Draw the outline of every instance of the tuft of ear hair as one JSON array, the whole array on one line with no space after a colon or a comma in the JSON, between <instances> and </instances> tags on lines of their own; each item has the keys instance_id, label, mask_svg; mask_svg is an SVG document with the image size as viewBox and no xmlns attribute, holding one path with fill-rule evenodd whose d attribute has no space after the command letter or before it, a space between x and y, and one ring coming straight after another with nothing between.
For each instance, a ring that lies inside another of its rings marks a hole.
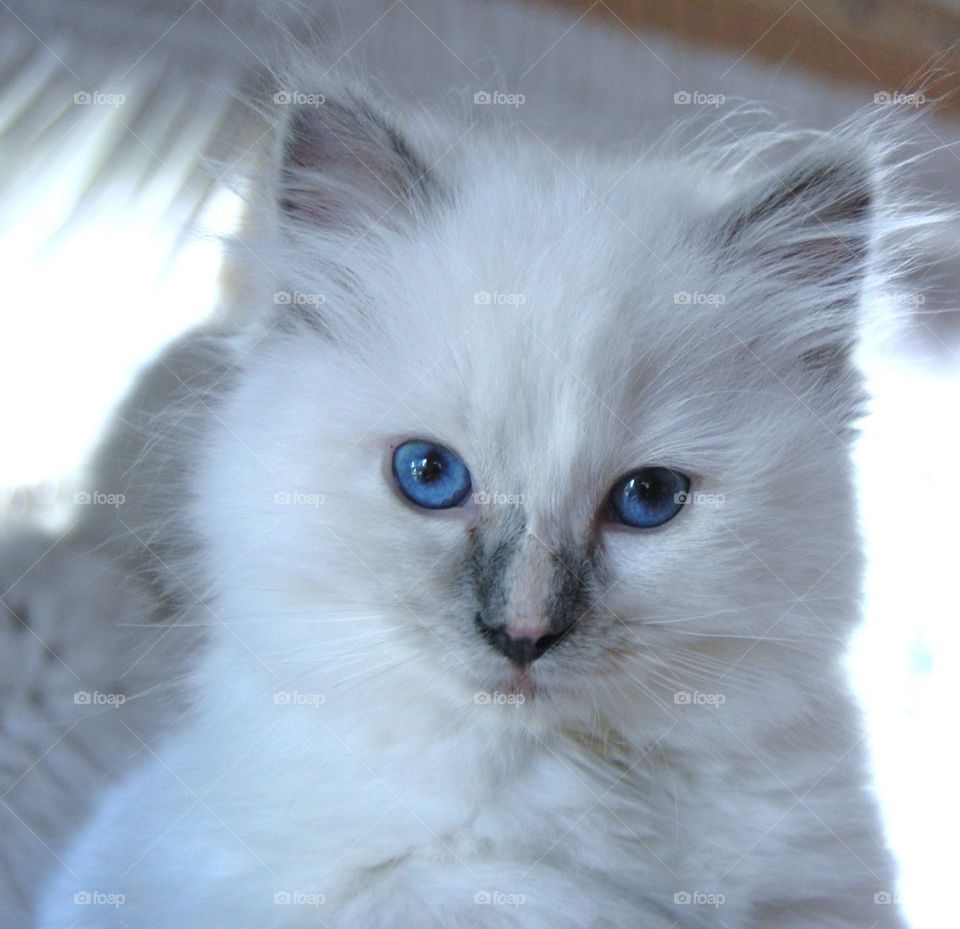
<instances>
[{"instance_id":1,"label":"tuft of ear hair","mask_svg":"<svg viewBox=\"0 0 960 929\"><path fill-rule=\"evenodd\" d=\"M782 177L746 194L735 205L721 231L725 253L734 250L739 261L747 257L763 263L773 273L803 281L812 276L825 283L856 285L864 276L870 240L874 199L873 170L865 158L844 153L803 158L787 167Z\"/></svg>"},{"instance_id":2,"label":"tuft of ear hair","mask_svg":"<svg viewBox=\"0 0 960 929\"><path fill-rule=\"evenodd\" d=\"M806 367L818 370L822 376L835 383L849 371L851 354L857 336L857 312L869 268L875 209L875 172L868 153L828 149L797 158L775 180L755 186L726 207L720 230L720 264L735 273L749 275L758 301L769 307L771 313L789 314L778 321L777 341Z\"/></svg>"},{"instance_id":3,"label":"tuft of ear hair","mask_svg":"<svg viewBox=\"0 0 960 929\"><path fill-rule=\"evenodd\" d=\"M327 96L315 94L316 105L296 106L287 123L283 137L280 206L289 217L310 224L364 230L378 224L394 227L427 210L440 195L440 185L413 146L365 92L343 86Z\"/></svg>"}]
</instances>

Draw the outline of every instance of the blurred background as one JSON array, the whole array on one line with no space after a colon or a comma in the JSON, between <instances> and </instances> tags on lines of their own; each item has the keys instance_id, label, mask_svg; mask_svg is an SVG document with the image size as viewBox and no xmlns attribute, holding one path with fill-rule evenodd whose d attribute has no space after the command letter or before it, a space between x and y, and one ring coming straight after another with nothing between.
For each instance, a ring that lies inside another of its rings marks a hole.
<instances>
[{"instance_id":1,"label":"blurred background","mask_svg":"<svg viewBox=\"0 0 960 929\"><path fill-rule=\"evenodd\" d=\"M931 202L955 210L960 196L960 98L956 93L960 32L960 0L530 0L303 0L0 0L0 388L5 442L0 461L0 507L6 519L39 518L55 533L69 530L75 491L85 486L85 465L114 408L148 361L190 327L232 311L222 284L223 241L241 218L246 170L261 156L284 101L273 98L275 108L250 106L293 46L320 49L330 73L360 74L415 106L446 108L466 117L468 129L491 121L514 123L561 157L565 142L628 149L653 142L679 122L724 120L734 136L743 119L826 129L863 108L896 106L923 116L912 127L920 154L911 183ZM897 894L915 929L942 929L950 920L958 816L955 681L960 680L960 617L955 593L960 507L951 479L960 465L960 312L960 225L949 222L929 245L928 268L888 298L905 319L899 328L868 328L862 358L876 399L855 452L869 557L866 621L851 650L851 673L867 713L878 794L902 878Z\"/></svg>"}]
</instances>

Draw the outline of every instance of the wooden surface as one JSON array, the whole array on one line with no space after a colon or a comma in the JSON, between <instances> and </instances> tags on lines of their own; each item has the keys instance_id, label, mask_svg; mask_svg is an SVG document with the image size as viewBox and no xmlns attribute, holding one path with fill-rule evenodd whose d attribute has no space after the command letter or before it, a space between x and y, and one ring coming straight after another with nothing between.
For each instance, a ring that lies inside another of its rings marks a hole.
<instances>
[{"instance_id":1,"label":"wooden surface","mask_svg":"<svg viewBox=\"0 0 960 929\"><path fill-rule=\"evenodd\" d=\"M752 59L778 65L787 62L837 82L862 84L878 92L910 93L923 85L929 98L950 94L940 105L951 115L960 116L960 95L952 92L960 83L960 8L917 0L541 0L570 8L590 16L602 16L638 33L660 32L694 45L711 45Z\"/></svg>"}]
</instances>

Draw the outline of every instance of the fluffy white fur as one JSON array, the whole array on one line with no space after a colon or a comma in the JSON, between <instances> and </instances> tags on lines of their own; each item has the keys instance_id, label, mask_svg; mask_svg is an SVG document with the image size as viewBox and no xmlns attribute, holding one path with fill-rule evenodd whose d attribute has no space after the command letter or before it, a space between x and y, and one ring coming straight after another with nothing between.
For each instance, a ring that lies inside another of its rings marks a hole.
<instances>
[{"instance_id":1,"label":"fluffy white fur","mask_svg":"<svg viewBox=\"0 0 960 929\"><path fill-rule=\"evenodd\" d=\"M890 247L914 223L895 202L887 154L854 131L804 138L753 137L723 153L614 158L563 148L553 153L527 135L424 127L384 114L360 92L299 77L301 86L327 99L288 118L250 224L232 254L254 268L250 300L270 311L252 335L217 344L229 355L207 433L181 435L178 462L188 470L187 493L162 497L156 539L190 529L168 548L190 621L209 627L191 683L191 709L138 769L110 792L44 895L40 927L375 929L518 927L777 927L796 929L901 926L895 907L874 902L894 882L865 783L863 741L839 660L858 613L860 570L847 444L861 396L850 354L864 292L898 269ZM587 607L570 637L533 665L525 680L475 632L470 538L488 553L511 541L504 586L508 608L529 609L549 596L557 551L593 545L597 562ZM510 501L434 513L415 510L393 490L387 463L392 442L425 435L458 450L480 489ZM671 523L643 533L603 521L604 502L616 478L642 465L668 465L693 476L694 498ZM122 905L76 905L76 893L110 895Z\"/></svg>"}]
</instances>

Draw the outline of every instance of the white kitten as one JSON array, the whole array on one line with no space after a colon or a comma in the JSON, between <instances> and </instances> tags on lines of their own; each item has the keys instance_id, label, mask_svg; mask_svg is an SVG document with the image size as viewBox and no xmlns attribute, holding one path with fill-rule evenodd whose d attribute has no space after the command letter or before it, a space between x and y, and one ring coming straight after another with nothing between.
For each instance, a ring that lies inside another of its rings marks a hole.
<instances>
[{"instance_id":1,"label":"white kitten","mask_svg":"<svg viewBox=\"0 0 960 929\"><path fill-rule=\"evenodd\" d=\"M235 251L279 296L260 338L241 352L202 445L189 447L187 514L200 550L176 569L205 600L193 612L211 631L193 680L193 709L138 771L110 793L45 898L40 925L145 929L501 927L780 927L900 927L895 907L874 902L893 882L865 781L863 740L839 661L857 615L861 572L847 445L862 393L850 356L865 284L888 270L880 242L899 224L876 153L852 137L820 137L774 172L771 148L716 166L701 158L617 161L474 133L466 143L405 133L360 93L321 87L326 102L300 109L287 125L270 203ZM97 893L122 905L75 905L75 893Z\"/></svg>"}]
</instances>

